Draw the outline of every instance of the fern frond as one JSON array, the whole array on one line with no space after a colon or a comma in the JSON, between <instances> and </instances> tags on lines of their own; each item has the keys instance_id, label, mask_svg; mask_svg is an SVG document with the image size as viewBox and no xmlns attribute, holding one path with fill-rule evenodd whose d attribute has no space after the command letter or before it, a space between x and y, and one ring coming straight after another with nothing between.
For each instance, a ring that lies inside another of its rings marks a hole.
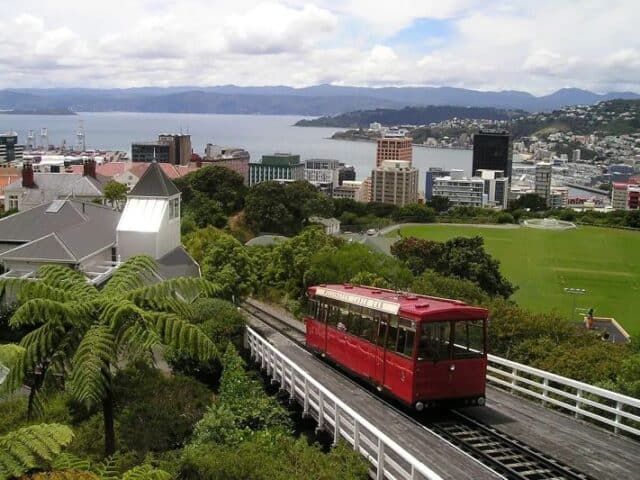
<instances>
[{"instance_id":1,"label":"fern frond","mask_svg":"<svg viewBox=\"0 0 640 480\"><path fill-rule=\"evenodd\" d=\"M44 265L38 269L38 277L45 285L66 291L70 297L75 299L86 298L90 298L98 293L97 289L86 281L85 277L79 272L71 269L65 266L57 265Z\"/></svg>"},{"instance_id":2,"label":"fern frond","mask_svg":"<svg viewBox=\"0 0 640 480\"><path fill-rule=\"evenodd\" d=\"M39 325L50 321L56 319L61 322L70 322L78 321L84 311L80 304L58 301L45 298L34 298L27 301L18 307L11 318L9 324L12 328Z\"/></svg>"},{"instance_id":3,"label":"fern frond","mask_svg":"<svg viewBox=\"0 0 640 480\"><path fill-rule=\"evenodd\" d=\"M171 474L163 470L155 468L148 464L144 464L136 467L128 471L123 475L122 480L171 480L172 477Z\"/></svg>"},{"instance_id":4,"label":"fern frond","mask_svg":"<svg viewBox=\"0 0 640 480\"><path fill-rule=\"evenodd\" d=\"M72 361L72 372L70 386L71 391L76 399L89 406L99 403L104 397L110 385L111 374L109 368L116 356L115 339L109 328L103 325L97 324L89 329L78 346L77 350Z\"/></svg>"},{"instance_id":5,"label":"fern frond","mask_svg":"<svg viewBox=\"0 0 640 480\"><path fill-rule=\"evenodd\" d=\"M21 428L0 437L0 478L19 476L31 469L45 466L51 461L72 441L73 433L69 427L58 424L41 424Z\"/></svg>"},{"instance_id":6,"label":"fern frond","mask_svg":"<svg viewBox=\"0 0 640 480\"><path fill-rule=\"evenodd\" d=\"M191 303L198 298L203 296L208 297L219 296L223 291L221 287L203 278L180 277L167 280L140 288L129 293L127 297L136 303L151 299L159 299L165 297L170 297L177 298L187 303Z\"/></svg>"},{"instance_id":7,"label":"fern frond","mask_svg":"<svg viewBox=\"0 0 640 480\"><path fill-rule=\"evenodd\" d=\"M118 267L113 274L109 281L102 290L101 293L106 296L117 295L121 295L131 291L142 287L147 284L157 280L156 274L157 270L157 263L152 257L145 255L141 255L132 257Z\"/></svg>"},{"instance_id":8,"label":"fern frond","mask_svg":"<svg viewBox=\"0 0 640 480\"><path fill-rule=\"evenodd\" d=\"M0 363L4 365L9 368L23 356L25 352L25 348L19 345L15 344L0 344Z\"/></svg>"},{"instance_id":9,"label":"fern frond","mask_svg":"<svg viewBox=\"0 0 640 480\"><path fill-rule=\"evenodd\" d=\"M91 463L89 460L81 458L69 453L64 452L59 455L52 461L51 465L53 469L58 470L74 470L91 471Z\"/></svg>"},{"instance_id":10,"label":"fern frond","mask_svg":"<svg viewBox=\"0 0 640 480\"><path fill-rule=\"evenodd\" d=\"M197 326L187 322L172 314L151 312L144 315L153 323L156 330L161 337L164 344L189 353L192 357L204 360L216 357L218 353L213 341Z\"/></svg>"},{"instance_id":11,"label":"fern frond","mask_svg":"<svg viewBox=\"0 0 640 480\"><path fill-rule=\"evenodd\" d=\"M117 459L118 453L109 457L99 464L95 466L92 470L99 476L101 480L119 480L120 476L117 467Z\"/></svg>"},{"instance_id":12,"label":"fern frond","mask_svg":"<svg viewBox=\"0 0 640 480\"><path fill-rule=\"evenodd\" d=\"M22 303L30 299L39 298L62 301L66 301L71 299L70 293L66 290L49 285L42 282L24 279L6 279L1 281L2 289L6 294L8 298L17 299L18 303Z\"/></svg>"}]
</instances>

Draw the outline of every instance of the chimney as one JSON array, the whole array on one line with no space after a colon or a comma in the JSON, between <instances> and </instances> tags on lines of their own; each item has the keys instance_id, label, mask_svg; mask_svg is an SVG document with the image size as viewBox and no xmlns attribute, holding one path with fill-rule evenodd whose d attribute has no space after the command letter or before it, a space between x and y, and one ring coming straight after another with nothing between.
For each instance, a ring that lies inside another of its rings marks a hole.
<instances>
[{"instance_id":1,"label":"chimney","mask_svg":"<svg viewBox=\"0 0 640 480\"><path fill-rule=\"evenodd\" d=\"M26 188L34 188L35 184L33 168L31 163L25 162L22 169L22 186Z\"/></svg>"},{"instance_id":2,"label":"chimney","mask_svg":"<svg viewBox=\"0 0 640 480\"><path fill-rule=\"evenodd\" d=\"M83 176L90 176L94 178L96 178L96 164L95 160L91 159L86 159L83 165Z\"/></svg>"}]
</instances>

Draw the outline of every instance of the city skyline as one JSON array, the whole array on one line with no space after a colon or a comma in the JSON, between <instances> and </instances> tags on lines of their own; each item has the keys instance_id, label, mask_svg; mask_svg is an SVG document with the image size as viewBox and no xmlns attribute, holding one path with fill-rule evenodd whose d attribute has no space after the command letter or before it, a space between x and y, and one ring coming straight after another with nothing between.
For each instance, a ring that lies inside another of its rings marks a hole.
<instances>
[{"instance_id":1,"label":"city skyline","mask_svg":"<svg viewBox=\"0 0 640 480\"><path fill-rule=\"evenodd\" d=\"M0 20L0 88L37 87L138 87L142 86L285 85L300 87L319 84L366 86L450 86L481 90L525 90L540 96L567 86L597 91L640 91L640 41L635 32L634 20L640 13L640 7L630 0L573 2L495 2L488 4L476 0L369 2L362 0L334 2L328 0L259 2L244 0L226 2L145 0L133 2L119 0L98 4L67 0L54 3L26 0Z\"/></svg>"}]
</instances>

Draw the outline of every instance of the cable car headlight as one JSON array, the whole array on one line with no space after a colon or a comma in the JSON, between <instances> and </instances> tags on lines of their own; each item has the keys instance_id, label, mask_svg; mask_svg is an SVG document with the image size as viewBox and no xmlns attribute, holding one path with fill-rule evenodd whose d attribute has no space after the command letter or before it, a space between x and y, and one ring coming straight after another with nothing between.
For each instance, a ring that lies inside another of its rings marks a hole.
<instances>
[{"instance_id":1,"label":"cable car headlight","mask_svg":"<svg viewBox=\"0 0 640 480\"><path fill-rule=\"evenodd\" d=\"M451 364L449 367L449 369L451 372L455 371L456 367L455 364Z\"/></svg>"}]
</instances>

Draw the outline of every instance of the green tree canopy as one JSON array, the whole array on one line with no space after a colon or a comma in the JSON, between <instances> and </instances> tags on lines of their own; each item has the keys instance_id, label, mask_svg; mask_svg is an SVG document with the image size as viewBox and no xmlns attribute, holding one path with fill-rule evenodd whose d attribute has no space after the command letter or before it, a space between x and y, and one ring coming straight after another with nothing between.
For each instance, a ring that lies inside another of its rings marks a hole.
<instances>
[{"instance_id":1,"label":"green tree canopy","mask_svg":"<svg viewBox=\"0 0 640 480\"><path fill-rule=\"evenodd\" d=\"M515 288L500 272L499 263L484 250L484 239L480 236L470 238L460 237L453 238L445 242L436 242L412 238L402 239L391 246L391 253L406 263L409 268L417 275L423 272L428 268L440 274L470 280L477 283L481 288L491 296L498 295L507 298L514 292Z\"/></svg>"},{"instance_id":2,"label":"green tree canopy","mask_svg":"<svg viewBox=\"0 0 640 480\"><path fill-rule=\"evenodd\" d=\"M105 199L114 207L116 207L126 200L126 196L128 191L127 186L114 180L110 180L103 186L103 194Z\"/></svg>"},{"instance_id":3,"label":"green tree canopy","mask_svg":"<svg viewBox=\"0 0 640 480\"><path fill-rule=\"evenodd\" d=\"M181 178L173 180L177 187L181 190L183 202L190 208L202 198L196 194L199 193L209 200L218 202L224 214L228 215L234 212L241 210L244 204L244 200L247 190L242 175L232 170L225 167L214 165L208 165L188 174Z\"/></svg>"}]
</instances>

